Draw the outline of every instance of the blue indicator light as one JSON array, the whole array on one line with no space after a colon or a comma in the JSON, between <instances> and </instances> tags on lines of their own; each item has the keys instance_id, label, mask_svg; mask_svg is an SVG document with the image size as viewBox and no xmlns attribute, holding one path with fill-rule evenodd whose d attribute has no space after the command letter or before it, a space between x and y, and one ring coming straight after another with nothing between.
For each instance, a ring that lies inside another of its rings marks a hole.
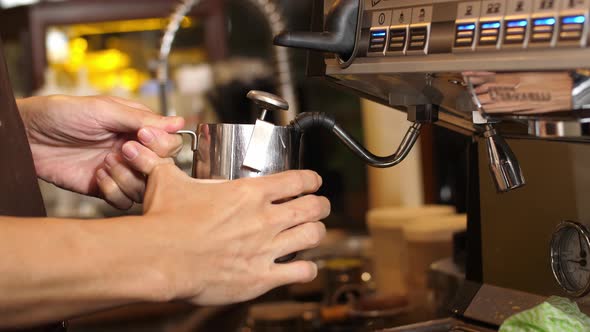
<instances>
[{"instance_id":1,"label":"blue indicator light","mask_svg":"<svg viewBox=\"0 0 590 332\"><path fill-rule=\"evenodd\" d=\"M581 16L571 16L562 18L562 23L565 24L583 24L585 21L585 17L580 15Z\"/></svg>"},{"instance_id":2,"label":"blue indicator light","mask_svg":"<svg viewBox=\"0 0 590 332\"><path fill-rule=\"evenodd\" d=\"M526 27L528 23L527 20L520 20L518 21L511 21L507 22L507 27L509 28L522 27Z\"/></svg>"},{"instance_id":3,"label":"blue indicator light","mask_svg":"<svg viewBox=\"0 0 590 332\"><path fill-rule=\"evenodd\" d=\"M481 26L482 29L499 29L501 25L500 24L499 22L492 22L488 23L483 23Z\"/></svg>"},{"instance_id":4,"label":"blue indicator light","mask_svg":"<svg viewBox=\"0 0 590 332\"><path fill-rule=\"evenodd\" d=\"M549 25L554 25L556 22L557 21L553 18L545 18L541 19L538 19L534 20L534 25L538 26Z\"/></svg>"},{"instance_id":5,"label":"blue indicator light","mask_svg":"<svg viewBox=\"0 0 590 332\"><path fill-rule=\"evenodd\" d=\"M460 31L471 30L475 30L475 25L473 24L466 24L462 25L458 25L457 28Z\"/></svg>"},{"instance_id":6,"label":"blue indicator light","mask_svg":"<svg viewBox=\"0 0 590 332\"><path fill-rule=\"evenodd\" d=\"M384 37L386 36L386 32L375 32L371 34L373 37Z\"/></svg>"}]
</instances>

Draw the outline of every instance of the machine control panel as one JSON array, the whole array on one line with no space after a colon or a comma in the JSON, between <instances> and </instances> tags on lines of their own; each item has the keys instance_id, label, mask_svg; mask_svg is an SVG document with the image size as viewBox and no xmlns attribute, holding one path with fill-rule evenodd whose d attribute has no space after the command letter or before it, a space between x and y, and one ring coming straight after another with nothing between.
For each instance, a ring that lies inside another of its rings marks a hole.
<instances>
[{"instance_id":1,"label":"machine control panel","mask_svg":"<svg viewBox=\"0 0 590 332\"><path fill-rule=\"evenodd\" d=\"M368 1L365 10L371 13L372 21L369 47L367 56L397 56L437 53L483 52L564 47L586 47L588 37L588 17L590 10L590 0L483 0L442 3L437 2L422 6L397 7L396 2L386 0L382 1ZM436 48L430 47L430 41L434 36L438 40ZM447 24L453 24L452 35L448 36Z\"/></svg>"}]
</instances>

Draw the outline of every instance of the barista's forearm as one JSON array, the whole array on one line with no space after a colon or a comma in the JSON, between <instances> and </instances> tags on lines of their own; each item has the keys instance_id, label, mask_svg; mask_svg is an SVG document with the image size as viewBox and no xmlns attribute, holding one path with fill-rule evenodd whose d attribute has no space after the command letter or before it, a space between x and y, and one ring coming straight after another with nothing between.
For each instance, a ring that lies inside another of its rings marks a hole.
<instances>
[{"instance_id":1,"label":"barista's forearm","mask_svg":"<svg viewBox=\"0 0 590 332\"><path fill-rule=\"evenodd\" d=\"M0 246L2 250L0 258L0 328L29 326L52 322L112 307L143 301L157 301L167 299L166 282L162 271L158 270L158 249L150 246L149 232L143 232L146 220L135 217L96 221L53 219L36 219L0 217Z\"/></svg>"}]
</instances>

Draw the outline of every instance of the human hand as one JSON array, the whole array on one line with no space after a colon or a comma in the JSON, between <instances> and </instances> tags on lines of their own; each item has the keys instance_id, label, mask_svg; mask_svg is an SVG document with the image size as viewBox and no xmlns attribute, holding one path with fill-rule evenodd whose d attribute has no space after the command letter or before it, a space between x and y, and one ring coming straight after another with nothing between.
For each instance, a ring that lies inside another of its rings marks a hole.
<instances>
[{"instance_id":1,"label":"human hand","mask_svg":"<svg viewBox=\"0 0 590 332\"><path fill-rule=\"evenodd\" d=\"M139 151L138 155L129 163L143 173L149 174L143 212L148 220L141 228L150 235L150 243L162 254L153 261L166 279L168 299L189 299L198 305L219 305L250 300L272 289L286 284L312 281L317 276L317 267L311 261L296 261L285 264L276 264L275 259L294 252L316 247L325 235L325 226L319 221L330 214L330 204L326 198L310 195L321 187L322 179L313 171L291 171L264 177L243 179L219 183L213 183L190 178L168 160L159 158L150 150L135 142L127 142ZM304 196L291 200L287 199L300 195Z\"/></svg>"},{"instance_id":2,"label":"human hand","mask_svg":"<svg viewBox=\"0 0 590 332\"><path fill-rule=\"evenodd\" d=\"M143 144L152 148L161 157L169 157L174 155L181 149L182 139L177 135L170 135L183 127L184 119L176 117L164 117L157 115L141 104L119 98L103 96L87 97L51 96L47 97L36 97L19 100L18 104L27 132L38 176L42 179L68 190L84 194L103 198L116 207L127 210L136 202L142 202L145 186L145 176L130 168L124 162L121 148L126 141L139 139ZM107 180L99 186L99 182L103 179ZM112 182L108 179L119 180Z\"/></svg>"}]
</instances>

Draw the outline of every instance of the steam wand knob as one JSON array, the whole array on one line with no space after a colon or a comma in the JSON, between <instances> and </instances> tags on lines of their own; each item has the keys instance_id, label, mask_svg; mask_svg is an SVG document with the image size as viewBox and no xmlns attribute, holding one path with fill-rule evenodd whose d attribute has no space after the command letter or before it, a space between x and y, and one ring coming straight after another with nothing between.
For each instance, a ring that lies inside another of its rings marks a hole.
<instances>
[{"instance_id":1,"label":"steam wand knob","mask_svg":"<svg viewBox=\"0 0 590 332\"><path fill-rule=\"evenodd\" d=\"M253 101L256 106L262 111L258 119L261 121L264 121L269 110L270 111L285 111L289 110L289 105L287 101L280 97L263 91L252 90L247 94L247 98Z\"/></svg>"}]
</instances>

